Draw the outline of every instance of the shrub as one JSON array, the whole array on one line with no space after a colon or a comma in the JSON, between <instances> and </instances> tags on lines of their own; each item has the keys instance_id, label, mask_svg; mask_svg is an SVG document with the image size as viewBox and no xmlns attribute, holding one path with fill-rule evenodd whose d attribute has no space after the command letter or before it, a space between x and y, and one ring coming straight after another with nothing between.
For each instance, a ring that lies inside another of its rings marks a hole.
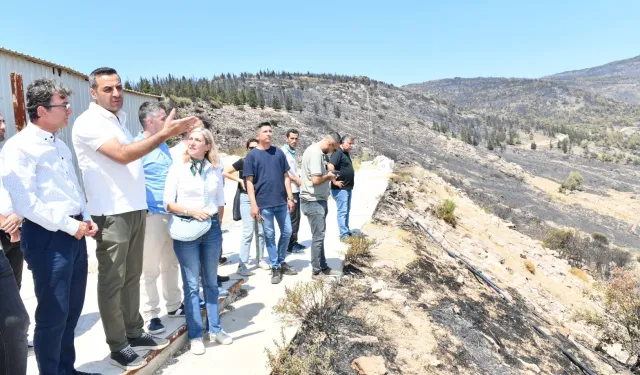
<instances>
[{"instance_id":1,"label":"shrub","mask_svg":"<svg viewBox=\"0 0 640 375\"><path fill-rule=\"evenodd\" d=\"M315 316L316 317L322 317L328 314L327 306L332 295L329 291L328 286L322 280L310 282L298 282L293 288L285 287L285 294L273 308L275 312L283 317L293 319L302 322Z\"/></svg>"},{"instance_id":2,"label":"shrub","mask_svg":"<svg viewBox=\"0 0 640 375\"><path fill-rule=\"evenodd\" d=\"M454 227L456 226L457 222L454 212L456 207L455 202L449 199L446 199L438 205L436 209L436 216Z\"/></svg>"},{"instance_id":3,"label":"shrub","mask_svg":"<svg viewBox=\"0 0 640 375\"><path fill-rule=\"evenodd\" d=\"M537 146L535 142L531 142L530 148L533 150L536 150L537 148Z\"/></svg>"},{"instance_id":4,"label":"shrub","mask_svg":"<svg viewBox=\"0 0 640 375\"><path fill-rule=\"evenodd\" d=\"M349 264L358 265L362 265L367 259L372 257L371 251L371 247L375 245L375 239L370 239L362 235L356 235L345 238L345 242L348 244L348 248L346 252L344 261L345 265Z\"/></svg>"},{"instance_id":5,"label":"shrub","mask_svg":"<svg viewBox=\"0 0 640 375\"><path fill-rule=\"evenodd\" d=\"M176 107L183 108L194 103L192 101L190 98L181 97L178 97L173 95L170 95L170 99L172 103L173 102Z\"/></svg>"},{"instance_id":6,"label":"shrub","mask_svg":"<svg viewBox=\"0 0 640 375\"><path fill-rule=\"evenodd\" d=\"M609 239L604 234L597 232L595 232L591 234L592 239L604 245L609 245Z\"/></svg>"},{"instance_id":7,"label":"shrub","mask_svg":"<svg viewBox=\"0 0 640 375\"><path fill-rule=\"evenodd\" d=\"M559 189L560 192L580 190L581 191L583 187L584 182L583 178L579 172L572 171L569 175L565 181L563 181Z\"/></svg>"},{"instance_id":8,"label":"shrub","mask_svg":"<svg viewBox=\"0 0 640 375\"><path fill-rule=\"evenodd\" d=\"M612 271L612 278L604 284L604 311L600 313L585 314L584 319L598 328L599 338L602 344L608 344L621 343L623 349L631 355L625 363L629 366L629 360L635 356L636 360L631 366L632 372L640 366L640 312L640 279L635 271L627 271L617 268Z\"/></svg>"},{"instance_id":9,"label":"shrub","mask_svg":"<svg viewBox=\"0 0 640 375\"><path fill-rule=\"evenodd\" d=\"M535 275L536 270L534 265L532 261L528 259L527 258L524 262L525 267L530 273Z\"/></svg>"},{"instance_id":10,"label":"shrub","mask_svg":"<svg viewBox=\"0 0 640 375\"><path fill-rule=\"evenodd\" d=\"M614 267L623 267L631 261L631 254L628 252L615 247L608 244L608 239L604 242L605 235L596 234L596 239L592 236L586 236L569 229L559 229L555 228L550 230L545 239L543 245L548 248L557 250L561 256L569 261L572 265L577 266L587 265L593 268L601 278L606 279L610 276L611 272Z\"/></svg>"},{"instance_id":11,"label":"shrub","mask_svg":"<svg viewBox=\"0 0 640 375\"><path fill-rule=\"evenodd\" d=\"M236 128L227 128L225 131L225 132L228 136L233 137L239 138L243 136L243 135L242 131Z\"/></svg>"},{"instance_id":12,"label":"shrub","mask_svg":"<svg viewBox=\"0 0 640 375\"><path fill-rule=\"evenodd\" d=\"M590 281L587 275L586 272L581 269L574 267L572 267L569 271L571 274L581 279L586 282Z\"/></svg>"},{"instance_id":13,"label":"shrub","mask_svg":"<svg viewBox=\"0 0 640 375\"><path fill-rule=\"evenodd\" d=\"M265 350L267 355L271 375L301 375L314 374L323 375L336 374L331 369L332 359L333 355L331 351L327 351L323 357L319 357L319 345L316 344L309 348L308 353L301 353L287 345L284 330L281 333L280 342L273 340L276 347L274 351L267 349Z\"/></svg>"},{"instance_id":14,"label":"shrub","mask_svg":"<svg viewBox=\"0 0 640 375\"><path fill-rule=\"evenodd\" d=\"M614 160L613 156L610 155L606 153L605 153L598 155L597 159L604 162L613 162Z\"/></svg>"},{"instance_id":15,"label":"shrub","mask_svg":"<svg viewBox=\"0 0 640 375\"><path fill-rule=\"evenodd\" d=\"M543 244L544 246L550 249L559 250L568 248L570 241L572 241L574 237L574 232L569 229L565 229L553 228L548 232Z\"/></svg>"}]
</instances>

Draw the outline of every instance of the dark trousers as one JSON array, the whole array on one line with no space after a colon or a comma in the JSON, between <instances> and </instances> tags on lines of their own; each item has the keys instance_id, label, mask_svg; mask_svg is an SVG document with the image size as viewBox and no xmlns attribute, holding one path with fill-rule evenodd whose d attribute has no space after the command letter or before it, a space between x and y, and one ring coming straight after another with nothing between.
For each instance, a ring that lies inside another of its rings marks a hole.
<instances>
[{"instance_id":1,"label":"dark trousers","mask_svg":"<svg viewBox=\"0 0 640 375\"><path fill-rule=\"evenodd\" d=\"M316 274L328 268L325 256L325 249L324 245L326 229L326 218L328 211L327 200L310 201L306 201L302 201L301 209L302 213L307 217L310 225L312 234L311 257L312 272Z\"/></svg>"},{"instance_id":2,"label":"dark trousers","mask_svg":"<svg viewBox=\"0 0 640 375\"><path fill-rule=\"evenodd\" d=\"M86 239L79 240L63 231L51 232L26 219L22 226L21 243L25 259L33 277L35 293L38 303L35 315L34 349L40 375L72 374L76 357L74 342L74 332L84 304L88 267Z\"/></svg>"},{"instance_id":3,"label":"dark trousers","mask_svg":"<svg viewBox=\"0 0 640 375\"><path fill-rule=\"evenodd\" d=\"M0 230L0 242L6 256L12 268L15 279L19 290L21 289L21 285L23 268L24 258L20 243L19 241L14 243L10 242L10 235L5 232Z\"/></svg>"},{"instance_id":4,"label":"dark trousers","mask_svg":"<svg viewBox=\"0 0 640 375\"><path fill-rule=\"evenodd\" d=\"M107 342L112 352L117 352L129 346L128 338L139 338L144 331L144 321L139 311L140 307L140 280L142 272L144 240L146 224L146 209L119 214L103 216L93 216L93 220L98 225L99 230L95 237L96 241L96 257L98 261L98 306Z\"/></svg>"},{"instance_id":5,"label":"dark trousers","mask_svg":"<svg viewBox=\"0 0 640 375\"><path fill-rule=\"evenodd\" d=\"M294 245L297 243L298 238L298 234L300 223L301 212L300 203L300 193L293 193L294 203L295 201L295 206L294 210L290 214L292 228L292 232L287 251L292 253Z\"/></svg>"},{"instance_id":6,"label":"dark trousers","mask_svg":"<svg viewBox=\"0 0 640 375\"><path fill-rule=\"evenodd\" d=\"M29 317L20 296L16 283L13 270L3 251L0 251L0 367L0 375L26 375L28 350L27 341L27 334L29 323Z\"/></svg>"}]
</instances>

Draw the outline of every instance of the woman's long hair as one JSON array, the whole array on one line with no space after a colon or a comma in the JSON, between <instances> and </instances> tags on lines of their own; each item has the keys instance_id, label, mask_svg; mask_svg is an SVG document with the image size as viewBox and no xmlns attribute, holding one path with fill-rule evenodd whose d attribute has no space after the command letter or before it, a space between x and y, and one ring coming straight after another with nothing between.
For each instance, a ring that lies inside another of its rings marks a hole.
<instances>
[{"instance_id":1,"label":"woman's long hair","mask_svg":"<svg viewBox=\"0 0 640 375\"><path fill-rule=\"evenodd\" d=\"M205 157L212 165L215 169L219 168L220 164L220 159L213 135L210 130L203 128L197 128L192 130L189 136L197 133L201 134L204 140L207 145L211 145L211 149L205 153ZM183 156L183 160L186 164L190 159L187 148Z\"/></svg>"}]
</instances>

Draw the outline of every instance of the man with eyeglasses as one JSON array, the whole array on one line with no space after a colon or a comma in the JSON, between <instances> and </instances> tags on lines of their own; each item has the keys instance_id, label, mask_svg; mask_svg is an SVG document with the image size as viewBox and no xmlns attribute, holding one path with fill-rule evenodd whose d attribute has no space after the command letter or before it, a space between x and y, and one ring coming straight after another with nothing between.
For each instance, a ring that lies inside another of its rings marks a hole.
<instances>
[{"instance_id":1,"label":"man with eyeglasses","mask_svg":"<svg viewBox=\"0 0 640 375\"><path fill-rule=\"evenodd\" d=\"M168 340L152 336L144 331L144 320L139 312L140 302L140 278L142 273L145 226L147 208L145 181L141 158L154 150L168 139L190 130L197 120L193 116L174 121L175 109L167 116L161 131L135 142L126 125L128 115L122 110L124 99L122 82L115 69L105 67L94 70L89 77L90 93L94 101L85 112L78 117L72 130L72 140L83 177L88 210L99 229L96 238L96 257L98 261L98 305L107 343L111 349L110 363L125 370L136 370L147 364L134 350L154 350L164 348L169 344Z\"/></svg>"},{"instance_id":2,"label":"man with eyeglasses","mask_svg":"<svg viewBox=\"0 0 640 375\"><path fill-rule=\"evenodd\" d=\"M35 316L34 350L40 374L47 375L69 374L83 374L74 369L75 355L74 332L84 304L88 267L85 236L94 236L98 229L88 213L83 195L72 162L72 153L59 137L59 131L67 126L71 110L69 103L71 90L53 80L43 78L33 81L27 88L27 107L30 123L19 133L8 140L2 151L3 165L1 176L3 185L8 192L17 215L24 218L21 236L24 255L33 276L35 293L38 303Z\"/></svg>"}]
</instances>

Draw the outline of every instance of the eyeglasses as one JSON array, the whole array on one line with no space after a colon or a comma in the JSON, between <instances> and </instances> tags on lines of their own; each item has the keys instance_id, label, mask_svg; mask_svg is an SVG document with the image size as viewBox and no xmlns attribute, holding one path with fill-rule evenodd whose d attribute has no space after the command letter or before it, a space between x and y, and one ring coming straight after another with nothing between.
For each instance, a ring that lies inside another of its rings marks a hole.
<instances>
[{"instance_id":1,"label":"eyeglasses","mask_svg":"<svg viewBox=\"0 0 640 375\"><path fill-rule=\"evenodd\" d=\"M71 108L71 104L69 103L63 103L65 104L53 105L49 105L45 106L45 108L62 107L64 107L67 111Z\"/></svg>"}]
</instances>

